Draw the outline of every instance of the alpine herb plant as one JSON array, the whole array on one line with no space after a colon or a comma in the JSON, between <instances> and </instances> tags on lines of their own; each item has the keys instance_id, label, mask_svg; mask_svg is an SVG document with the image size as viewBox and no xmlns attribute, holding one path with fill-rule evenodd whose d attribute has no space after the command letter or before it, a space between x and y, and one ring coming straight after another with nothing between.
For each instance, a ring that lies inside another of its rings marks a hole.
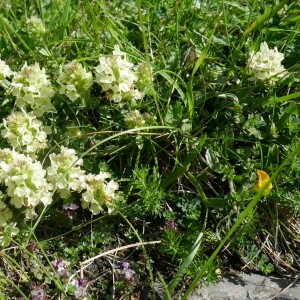
<instances>
[{"instance_id":1,"label":"alpine herb plant","mask_svg":"<svg viewBox=\"0 0 300 300\"><path fill-rule=\"evenodd\" d=\"M299 147L300 112L298 103L300 86L299 35L299 1L185 1L168 0L164 1L35 1L8 0L0 6L0 112L1 116L0 143L0 299L158 299L186 299L196 286L217 281L232 270L289 275L299 273L300 243L297 234L300 230Z\"/></svg>"},{"instance_id":2,"label":"alpine herb plant","mask_svg":"<svg viewBox=\"0 0 300 300\"><path fill-rule=\"evenodd\" d=\"M251 52L249 60L249 66L253 73L253 77L248 80L256 80L267 81L272 84L282 78L286 75L286 71L284 67L281 63L284 58L284 55L278 51L276 46L274 49L269 49L268 45L265 41L260 45L260 49L257 53Z\"/></svg>"}]
</instances>

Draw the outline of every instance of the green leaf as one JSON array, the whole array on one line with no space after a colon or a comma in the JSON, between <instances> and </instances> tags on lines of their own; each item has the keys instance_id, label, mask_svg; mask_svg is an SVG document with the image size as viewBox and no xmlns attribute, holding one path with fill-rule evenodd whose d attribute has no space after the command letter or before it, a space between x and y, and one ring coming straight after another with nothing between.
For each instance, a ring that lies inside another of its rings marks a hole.
<instances>
[{"instance_id":1,"label":"green leaf","mask_svg":"<svg viewBox=\"0 0 300 300\"><path fill-rule=\"evenodd\" d=\"M206 201L205 199L204 203L207 207L214 208L224 208L228 206L229 205L227 200L223 198L206 198Z\"/></svg>"},{"instance_id":2,"label":"green leaf","mask_svg":"<svg viewBox=\"0 0 300 300\"><path fill-rule=\"evenodd\" d=\"M205 47L204 48L201 52L200 56L199 56L195 65L192 72L191 78L190 78L187 90L187 98L188 102L189 114L190 118L193 119L194 111L194 103L193 84L193 79L195 74L200 67L204 62L213 39L215 31L216 31L217 25L215 25L213 30L210 36Z\"/></svg>"},{"instance_id":3,"label":"green leaf","mask_svg":"<svg viewBox=\"0 0 300 300\"><path fill-rule=\"evenodd\" d=\"M179 127L182 121L183 108L181 104L180 103L176 103L176 104L168 106L166 114L164 119L165 121L165 125L169 126L178 127Z\"/></svg>"}]
</instances>

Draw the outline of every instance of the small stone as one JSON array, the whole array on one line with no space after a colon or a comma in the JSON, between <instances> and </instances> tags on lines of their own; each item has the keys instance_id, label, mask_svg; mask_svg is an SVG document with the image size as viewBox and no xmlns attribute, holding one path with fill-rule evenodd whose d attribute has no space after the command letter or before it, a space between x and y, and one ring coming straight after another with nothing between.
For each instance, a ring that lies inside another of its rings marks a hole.
<instances>
[{"instance_id":1,"label":"small stone","mask_svg":"<svg viewBox=\"0 0 300 300\"><path fill-rule=\"evenodd\" d=\"M264 276L256 274L240 274L236 276L229 276L225 277L218 283L214 285L204 286L195 290L189 297L188 300L240 300L266 300L272 298L278 300L300 300L300 285L297 281L291 286L295 279L289 279L272 276Z\"/></svg>"}]
</instances>

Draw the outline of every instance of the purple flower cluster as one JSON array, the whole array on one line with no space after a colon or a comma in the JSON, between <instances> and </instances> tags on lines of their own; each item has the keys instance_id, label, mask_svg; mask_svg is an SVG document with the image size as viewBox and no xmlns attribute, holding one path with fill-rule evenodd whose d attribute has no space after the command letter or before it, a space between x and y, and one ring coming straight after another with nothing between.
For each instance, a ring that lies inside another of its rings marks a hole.
<instances>
[{"instance_id":1,"label":"purple flower cluster","mask_svg":"<svg viewBox=\"0 0 300 300\"><path fill-rule=\"evenodd\" d=\"M31 251L32 252L37 252L38 254L39 250L38 245L35 241L30 241L27 246L27 249Z\"/></svg>"},{"instance_id":2,"label":"purple flower cluster","mask_svg":"<svg viewBox=\"0 0 300 300\"><path fill-rule=\"evenodd\" d=\"M73 294L76 299L80 299L85 296L86 296L85 290L88 282L87 279L83 278L76 278L78 279L73 279L70 284L73 288L74 290Z\"/></svg>"},{"instance_id":3,"label":"purple flower cluster","mask_svg":"<svg viewBox=\"0 0 300 300\"><path fill-rule=\"evenodd\" d=\"M75 213L75 212L79 207L79 206L73 203L65 205L63 205L63 210L66 215L68 219L73 219L73 217Z\"/></svg>"},{"instance_id":4,"label":"purple flower cluster","mask_svg":"<svg viewBox=\"0 0 300 300\"><path fill-rule=\"evenodd\" d=\"M133 283L136 279L136 272L132 269L130 267L130 263L128 262L124 262L122 265L123 269L121 273L123 275L123 279L128 283Z\"/></svg>"},{"instance_id":5,"label":"purple flower cluster","mask_svg":"<svg viewBox=\"0 0 300 300\"><path fill-rule=\"evenodd\" d=\"M84 278L75 278L71 280L70 280L68 284L66 286L66 291L67 291L72 294L75 298L76 299L81 299L81 298L86 296L86 290L88 281ZM67 279L71 275L70 268L70 262L62 259L63 258L59 258L51 263L53 264L58 276L61 278ZM41 300L38 298L34 298L34 300Z\"/></svg>"},{"instance_id":6,"label":"purple flower cluster","mask_svg":"<svg viewBox=\"0 0 300 300\"><path fill-rule=\"evenodd\" d=\"M70 275L70 271L69 268L70 262L64 260L60 258L54 261L53 260L53 265L59 277L68 277Z\"/></svg>"},{"instance_id":7,"label":"purple flower cluster","mask_svg":"<svg viewBox=\"0 0 300 300\"><path fill-rule=\"evenodd\" d=\"M35 282L32 282L31 287L30 299L33 300L43 300L47 299L47 295L44 289L43 290L43 285Z\"/></svg>"},{"instance_id":8,"label":"purple flower cluster","mask_svg":"<svg viewBox=\"0 0 300 300\"><path fill-rule=\"evenodd\" d=\"M172 230L176 230L178 227L178 223L174 220L167 220L166 223L167 229Z\"/></svg>"}]
</instances>

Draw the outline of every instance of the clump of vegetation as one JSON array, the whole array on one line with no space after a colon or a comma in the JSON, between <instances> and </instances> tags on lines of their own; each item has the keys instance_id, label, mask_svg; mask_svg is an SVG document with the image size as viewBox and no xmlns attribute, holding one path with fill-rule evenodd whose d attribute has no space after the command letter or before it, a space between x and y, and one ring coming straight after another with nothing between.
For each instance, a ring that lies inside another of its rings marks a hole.
<instances>
[{"instance_id":1,"label":"clump of vegetation","mask_svg":"<svg viewBox=\"0 0 300 300\"><path fill-rule=\"evenodd\" d=\"M299 4L295 1L267 2L215 1L86 1L24 1L14 0L0 5L0 55L1 131L0 148L0 299L156 299L171 299L175 294L185 300L197 284L216 281L231 268L254 270L267 274L274 272L284 275L299 272L300 193L298 185L300 168L299 159L299 75L300 65L297 52L299 48ZM239 261L232 264L231 257L238 257Z\"/></svg>"}]
</instances>

